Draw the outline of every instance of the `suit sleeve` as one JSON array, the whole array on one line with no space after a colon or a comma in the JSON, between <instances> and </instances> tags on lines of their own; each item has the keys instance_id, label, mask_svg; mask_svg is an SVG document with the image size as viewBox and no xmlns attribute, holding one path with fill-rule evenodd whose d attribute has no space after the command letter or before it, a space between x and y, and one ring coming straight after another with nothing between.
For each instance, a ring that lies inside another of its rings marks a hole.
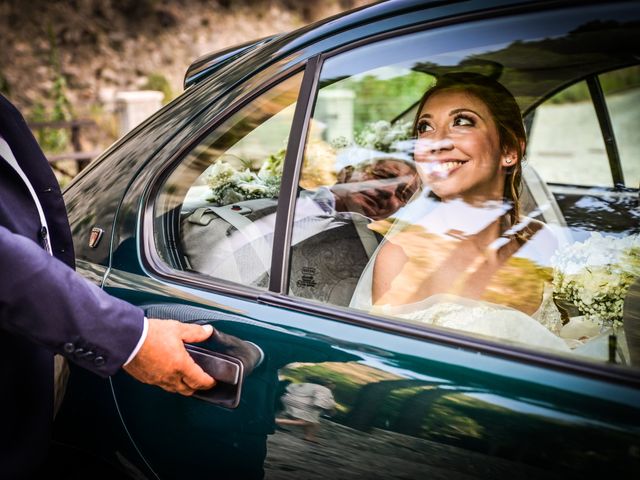
<instances>
[{"instance_id":1,"label":"suit sleeve","mask_svg":"<svg viewBox=\"0 0 640 480\"><path fill-rule=\"evenodd\" d=\"M125 363L142 335L144 322L143 310L109 295L74 271L62 262L49 255L35 243L0 226L0 328L29 339L67 357L71 361L102 376L112 375Z\"/></svg>"}]
</instances>

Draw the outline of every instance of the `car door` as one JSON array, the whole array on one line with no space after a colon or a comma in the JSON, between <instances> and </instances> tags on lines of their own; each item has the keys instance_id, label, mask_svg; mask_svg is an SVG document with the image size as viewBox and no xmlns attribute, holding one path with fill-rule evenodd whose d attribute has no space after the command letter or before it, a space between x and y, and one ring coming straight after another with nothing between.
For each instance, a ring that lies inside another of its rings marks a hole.
<instances>
[{"instance_id":1,"label":"car door","mask_svg":"<svg viewBox=\"0 0 640 480\"><path fill-rule=\"evenodd\" d=\"M323 197L344 174L381 157L411 164L410 136L393 121L414 105L433 78L456 68L498 76L520 101L523 111L581 76L635 62L638 10L631 4L509 14L439 27L417 26L367 39L360 46L315 56L264 81L202 126L182 147L158 153L131 183L117 215L110 269L103 285L108 291L147 309L150 316L211 323L226 335L259 346L264 358L250 373L228 388L240 393L238 407L170 394L118 374L110 380L116 405L130 440L119 447L132 470L162 478L262 478L416 478L426 476L472 478L551 478L591 474L629 475L639 470L640 396L634 365L617 365L624 357L599 343L593 356L422 323L387 312L368 311L350 305L361 276L381 239L369 235L367 210L339 210ZM405 204L414 193L411 179L367 170ZM553 228L574 242L566 217ZM580 54L582 70L564 64ZM213 352L219 348L212 339L199 347ZM296 407L308 415L297 424Z\"/></svg>"}]
</instances>

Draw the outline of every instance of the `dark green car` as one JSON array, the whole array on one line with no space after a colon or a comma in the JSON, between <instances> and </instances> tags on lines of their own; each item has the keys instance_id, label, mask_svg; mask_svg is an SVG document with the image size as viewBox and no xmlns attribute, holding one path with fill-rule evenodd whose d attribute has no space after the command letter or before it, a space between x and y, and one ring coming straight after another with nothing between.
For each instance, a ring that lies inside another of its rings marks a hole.
<instances>
[{"instance_id":1,"label":"dark green car","mask_svg":"<svg viewBox=\"0 0 640 480\"><path fill-rule=\"evenodd\" d=\"M78 271L110 293L145 308L149 317L213 324L221 334L191 350L220 383L192 399L138 383L123 372L107 380L73 369L55 438L107 477L154 478L398 478L637 478L640 474L640 135L640 5L636 2L500 1L425 2L400 0L379 3L288 34L265 39L200 59L187 71L185 92L113 146L78 177L64 192L74 236ZM469 139L482 138L495 147L495 104L460 89L422 98L432 84L460 76L503 85L516 102L527 133L525 158L495 148L496 163ZM506 177L514 188L509 201L472 201L463 185L479 177L487 184ZM479 105L477 110L452 108L454 101ZM248 349L261 354L257 363L242 354Z\"/></svg>"}]
</instances>

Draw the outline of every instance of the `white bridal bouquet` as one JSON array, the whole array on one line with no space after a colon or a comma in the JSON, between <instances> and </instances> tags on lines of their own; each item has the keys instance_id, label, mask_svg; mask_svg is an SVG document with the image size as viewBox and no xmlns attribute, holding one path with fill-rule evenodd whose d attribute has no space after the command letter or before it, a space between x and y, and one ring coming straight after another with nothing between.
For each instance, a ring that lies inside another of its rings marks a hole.
<instances>
[{"instance_id":1,"label":"white bridal bouquet","mask_svg":"<svg viewBox=\"0 0 640 480\"><path fill-rule=\"evenodd\" d=\"M553 278L554 296L571 303L588 319L599 322L604 326L621 326L624 299L629 287L640 273L640 235L632 235L620 238L593 233L587 240L568 245L558 250L551 260L554 268Z\"/></svg>"},{"instance_id":2,"label":"white bridal bouquet","mask_svg":"<svg viewBox=\"0 0 640 480\"><path fill-rule=\"evenodd\" d=\"M207 183L211 190L211 194L208 200L219 205L226 205L246 200L261 198L274 198L278 196L281 181L284 155L284 149L274 155L270 155L256 174L247 168L243 170L238 170L228 163L219 160L210 167Z\"/></svg>"}]
</instances>

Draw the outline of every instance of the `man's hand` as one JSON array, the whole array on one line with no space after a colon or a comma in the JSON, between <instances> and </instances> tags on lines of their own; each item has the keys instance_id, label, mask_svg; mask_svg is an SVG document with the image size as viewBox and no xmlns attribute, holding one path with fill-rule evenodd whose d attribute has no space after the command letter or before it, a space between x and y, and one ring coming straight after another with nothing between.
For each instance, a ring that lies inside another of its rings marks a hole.
<instances>
[{"instance_id":1,"label":"man's hand","mask_svg":"<svg viewBox=\"0 0 640 480\"><path fill-rule=\"evenodd\" d=\"M201 369L193 360L185 349L184 342L201 342L210 337L213 331L213 327L209 325L184 324L173 320L148 319L148 330L146 339L137 354L123 369L132 376L141 382L158 386L170 392L176 392L189 397L197 390L209 389L215 385L215 380Z\"/></svg>"}]
</instances>

